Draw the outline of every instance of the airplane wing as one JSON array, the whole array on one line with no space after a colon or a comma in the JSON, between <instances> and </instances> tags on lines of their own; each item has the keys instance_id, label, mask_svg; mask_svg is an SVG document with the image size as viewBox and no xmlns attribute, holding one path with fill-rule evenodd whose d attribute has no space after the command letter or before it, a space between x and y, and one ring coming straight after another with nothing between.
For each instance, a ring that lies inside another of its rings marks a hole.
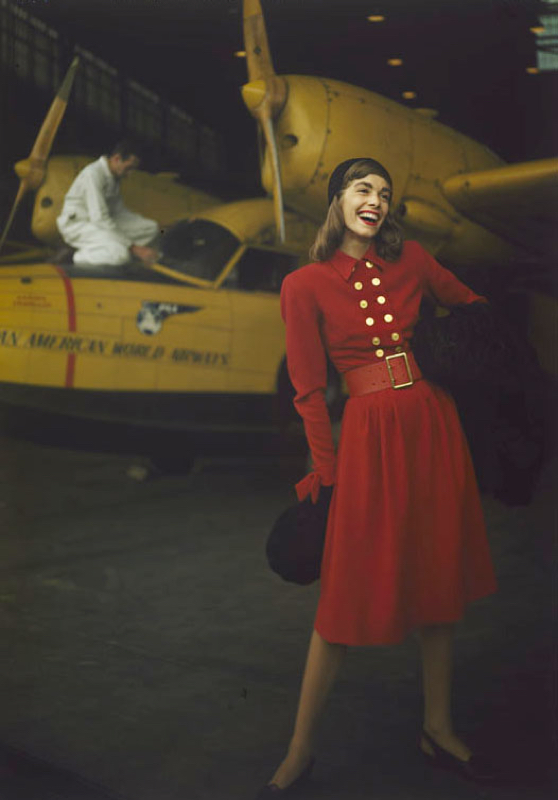
<instances>
[{"instance_id":1,"label":"airplane wing","mask_svg":"<svg viewBox=\"0 0 558 800\"><path fill-rule=\"evenodd\" d=\"M23 243L8 239L5 242L3 250L0 256L0 266L6 264L12 265L20 263L31 263L48 259L52 254L52 250L46 247L38 247L32 244L27 243Z\"/></svg>"},{"instance_id":2,"label":"airplane wing","mask_svg":"<svg viewBox=\"0 0 558 800\"><path fill-rule=\"evenodd\" d=\"M493 169L456 175L446 180L441 188L454 207L467 217L506 239L540 256L555 253L558 245L558 158L517 163Z\"/></svg>"}]
</instances>

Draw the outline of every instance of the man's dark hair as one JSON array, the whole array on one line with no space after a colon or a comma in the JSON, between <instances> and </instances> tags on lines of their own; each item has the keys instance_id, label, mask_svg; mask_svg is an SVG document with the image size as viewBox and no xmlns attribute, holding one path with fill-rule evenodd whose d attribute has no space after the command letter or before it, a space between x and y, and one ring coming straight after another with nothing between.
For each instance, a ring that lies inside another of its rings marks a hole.
<instances>
[{"instance_id":1,"label":"man's dark hair","mask_svg":"<svg viewBox=\"0 0 558 800\"><path fill-rule=\"evenodd\" d=\"M136 156L140 161L142 157L141 146L132 139L127 138L121 140L116 143L109 154L109 156L120 155L124 161L128 159L132 156Z\"/></svg>"}]
</instances>

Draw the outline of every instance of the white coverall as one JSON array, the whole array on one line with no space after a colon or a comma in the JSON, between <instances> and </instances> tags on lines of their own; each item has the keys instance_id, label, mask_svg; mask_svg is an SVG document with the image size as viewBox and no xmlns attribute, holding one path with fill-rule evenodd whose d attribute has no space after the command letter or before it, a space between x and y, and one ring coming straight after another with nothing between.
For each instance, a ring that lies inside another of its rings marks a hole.
<instances>
[{"instance_id":1,"label":"white coverall","mask_svg":"<svg viewBox=\"0 0 558 800\"><path fill-rule=\"evenodd\" d=\"M120 192L120 181L111 173L106 155L85 167L75 179L65 197L62 211L57 220L57 226L65 242L76 250L73 257L74 264L79 266L108 264L118 266L130 260L129 248L132 244L148 245L159 232L159 225L154 221L132 212L125 207Z\"/></svg>"}]
</instances>

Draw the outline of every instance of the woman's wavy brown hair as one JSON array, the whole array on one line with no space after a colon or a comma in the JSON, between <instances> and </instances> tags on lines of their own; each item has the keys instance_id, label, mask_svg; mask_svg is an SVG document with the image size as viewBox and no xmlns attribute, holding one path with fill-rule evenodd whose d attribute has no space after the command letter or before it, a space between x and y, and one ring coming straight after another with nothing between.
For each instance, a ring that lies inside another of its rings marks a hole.
<instances>
[{"instance_id":1,"label":"woman's wavy brown hair","mask_svg":"<svg viewBox=\"0 0 558 800\"><path fill-rule=\"evenodd\" d=\"M314 261L327 261L341 245L345 229L344 219L340 200L343 192L352 181L365 177L374 172L370 169L370 164L365 158L351 165L344 176L341 189L334 197L329 207L325 221L319 229L314 242L309 251L310 258ZM374 239L377 253L382 258L388 261L397 261L401 254L404 239L402 229L389 210L387 215L380 229Z\"/></svg>"}]
</instances>

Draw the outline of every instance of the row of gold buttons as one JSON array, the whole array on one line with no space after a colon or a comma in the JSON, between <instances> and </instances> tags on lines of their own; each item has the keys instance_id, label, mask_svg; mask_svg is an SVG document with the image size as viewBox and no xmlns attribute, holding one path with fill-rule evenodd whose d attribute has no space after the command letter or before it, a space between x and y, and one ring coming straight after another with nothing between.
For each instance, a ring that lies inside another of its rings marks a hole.
<instances>
[{"instance_id":1,"label":"row of gold buttons","mask_svg":"<svg viewBox=\"0 0 558 800\"><path fill-rule=\"evenodd\" d=\"M390 323L394 321L393 315L387 312L383 318L386 323ZM377 277L372 277L371 284L375 287L381 286L381 280ZM357 291L361 291L364 287L362 281L356 281L353 286ZM380 295L375 301L380 305L386 304L386 296ZM396 342L400 340L400 334L394 331L391 335L392 341ZM372 344L376 346L382 343L379 336L372 337ZM367 317L365 321L368 326L375 325L375 320L371 317ZM375 351L375 355L380 358L384 356L384 350L380 348ZM364 309L368 308L369 303L365 300L360 300L360 307ZM372 269L375 265L371 262L366 260L365 264L368 269ZM403 349L397 346L396 351L399 352Z\"/></svg>"}]
</instances>

